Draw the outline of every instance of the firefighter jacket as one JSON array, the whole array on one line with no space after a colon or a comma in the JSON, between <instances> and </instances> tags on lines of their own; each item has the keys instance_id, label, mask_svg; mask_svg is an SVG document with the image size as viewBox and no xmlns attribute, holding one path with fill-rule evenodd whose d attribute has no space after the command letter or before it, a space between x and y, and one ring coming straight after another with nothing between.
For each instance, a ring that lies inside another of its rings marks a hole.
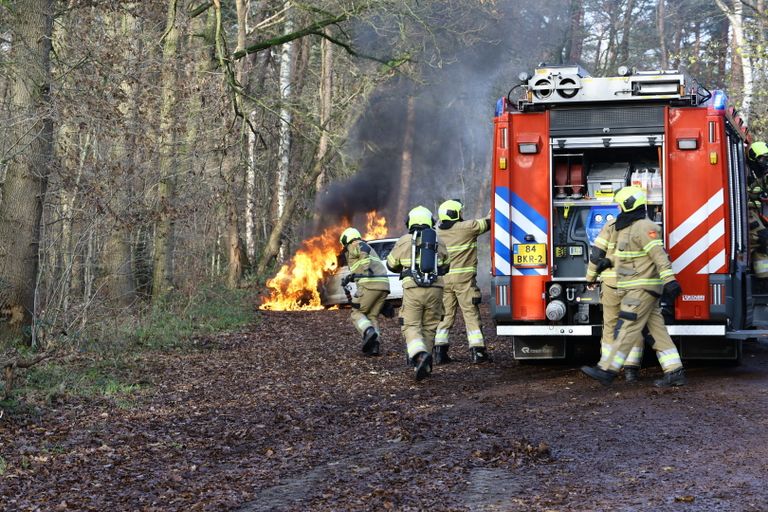
<instances>
[{"instance_id":1,"label":"firefighter jacket","mask_svg":"<svg viewBox=\"0 0 768 512\"><path fill-rule=\"evenodd\" d=\"M600 272L597 271L597 264L592 260L597 258L590 257L586 275L587 282L592 283L599 277L602 283L613 288L617 288L616 260L614 255L615 251L617 234L615 227L615 218L605 224L596 238L593 245L605 255L603 257L611 261L613 267L605 269Z\"/></svg>"},{"instance_id":2,"label":"firefighter jacket","mask_svg":"<svg viewBox=\"0 0 768 512\"><path fill-rule=\"evenodd\" d=\"M354 240L348 244L346 249L347 255L347 262L351 275L360 276L355 279L358 287L370 290L390 291L388 275L386 268L373 248L365 242L361 240Z\"/></svg>"},{"instance_id":3,"label":"firefighter jacket","mask_svg":"<svg viewBox=\"0 0 768 512\"><path fill-rule=\"evenodd\" d=\"M412 234L406 234L399 238L395 245L389 254L387 260L387 267L394 272L402 272L411 269L412 245ZM449 254L443 241L438 238L438 266L445 266L449 261ZM415 288L419 285L409 276L402 277L403 289ZM439 275L431 287L437 287L442 288L444 285L444 277Z\"/></svg>"},{"instance_id":4,"label":"firefighter jacket","mask_svg":"<svg viewBox=\"0 0 768 512\"><path fill-rule=\"evenodd\" d=\"M490 218L454 222L450 227L443 228L443 224L437 228L438 237L445 243L450 259L451 266L449 272L445 277L445 283L470 282L477 274L478 259L477 252L477 236L490 231Z\"/></svg>"},{"instance_id":5,"label":"firefighter jacket","mask_svg":"<svg viewBox=\"0 0 768 512\"><path fill-rule=\"evenodd\" d=\"M647 218L637 220L627 227L617 231L616 248L614 255L614 262L617 278L617 288L625 290L642 289L648 291L653 295L660 296L664 285L676 279L668 256L662 244L660 227Z\"/></svg>"}]
</instances>

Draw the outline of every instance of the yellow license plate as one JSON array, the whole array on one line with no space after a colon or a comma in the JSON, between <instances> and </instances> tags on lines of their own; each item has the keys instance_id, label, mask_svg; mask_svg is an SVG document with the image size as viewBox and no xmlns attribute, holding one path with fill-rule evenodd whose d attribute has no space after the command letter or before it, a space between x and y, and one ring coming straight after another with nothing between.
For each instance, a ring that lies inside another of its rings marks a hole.
<instances>
[{"instance_id":1,"label":"yellow license plate","mask_svg":"<svg viewBox=\"0 0 768 512\"><path fill-rule=\"evenodd\" d=\"M515 266L524 267L529 267L546 266L547 262L546 249L546 244L513 244L512 264Z\"/></svg>"}]
</instances>

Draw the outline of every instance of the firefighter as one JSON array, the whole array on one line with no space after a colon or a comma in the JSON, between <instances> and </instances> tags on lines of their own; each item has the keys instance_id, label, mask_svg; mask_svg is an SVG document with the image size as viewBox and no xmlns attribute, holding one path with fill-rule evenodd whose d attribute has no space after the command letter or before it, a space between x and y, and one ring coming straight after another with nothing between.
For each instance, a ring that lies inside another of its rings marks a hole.
<instances>
[{"instance_id":1,"label":"firefighter","mask_svg":"<svg viewBox=\"0 0 768 512\"><path fill-rule=\"evenodd\" d=\"M621 301L621 295L616 286L617 281L613 261L613 257L616 241L615 219L611 219L605 224L596 238L590 252L590 256L586 276L588 286L591 290L600 278L600 302L602 307L603 325L600 350L601 362L608 359L613 341L613 334L618 318L619 309ZM642 344L638 347L633 347L624 368L625 378L628 382L636 382L639 363L642 359ZM632 364L636 360L638 364Z\"/></svg>"},{"instance_id":2,"label":"firefighter","mask_svg":"<svg viewBox=\"0 0 768 512\"><path fill-rule=\"evenodd\" d=\"M444 279L443 303L446 315L437 327L434 351L434 361L436 365L446 364L452 361L449 355L449 331L453 327L458 305L461 309L465 322L471 362L480 363L489 361L481 327L479 307L481 300L481 293L476 281L478 260L477 255L477 236L490 231L490 214L485 218L465 221L462 217L463 204L456 199L443 202L438 209L438 216L440 223L437 230L439 238L445 243L450 257L451 269Z\"/></svg>"},{"instance_id":3,"label":"firefighter","mask_svg":"<svg viewBox=\"0 0 768 512\"><path fill-rule=\"evenodd\" d=\"M372 247L362 240L360 232L352 226L343 231L340 237L340 242L346 253L346 258L350 273L342 279L342 286L346 286L350 281L356 281L357 289L352 301L351 321L362 337L362 353L367 356L379 356L380 342L380 333L377 318L383 307L390 290L387 272L383 263Z\"/></svg>"},{"instance_id":4,"label":"firefighter","mask_svg":"<svg viewBox=\"0 0 768 512\"><path fill-rule=\"evenodd\" d=\"M601 362L609 356L620 306L622 293L617 288L617 277L613 262L617 233L615 227L615 219L611 219L605 224L596 238L590 252L590 258L587 270L586 279L592 289L600 277L600 302L602 307L603 325L601 340ZM641 340L633 346L625 362L624 369L625 380L632 383L637 382L643 356L644 344Z\"/></svg>"},{"instance_id":5,"label":"firefighter","mask_svg":"<svg viewBox=\"0 0 768 512\"><path fill-rule=\"evenodd\" d=\"M747 154L747 160L751 173L749 193L750 200L749 217L751 256L755 277L762 279L768 278L768 228L768 218L766 218L766 206L768 206L768 188L765 181L768 170L768 145L762 141L756 141L750 145ZM761 281L754 284L758 287L756 291L762 292L768 288L768 283Z\"/></svg>"},{"instance_id":6,"label":"firefighter","mask_svg":"<svg viewBox=\"0 0 768 512\"><path fill-rule=\"evenodd\" d=\"M601 360L596 367L581 367L584 373L605 385L609 385L624 365L631 350L638 343L642 343L642 329L646 326L654 340L653 346L664 373L663 377L654 383L658 387L683 386L686 381L679 354L665 327L659 304L659 298L671 304L682 290L674 275L669 258L663 248L660 228L646 217L646 195L640 187L625 187L616 193L615 200L619 205L621 212L614 223L617 234L614 262L617 278L617 288L622 294L620 309L614 332L614 339L609 356Z\"/></svg>"},{"instance_id":7,"label":"firefighter","mask_svg":"<svg viewBox=\"0 0 768 512\"><path fill-rule=\"evenodd\" d=\"M763 141L756 141L751 144L747 152L748 160L748 164L757 179L762 182L768 170L768 144Z\"/></svg>"},{"instance_id":8,"label":"firefighter","mask_svg":"<svg viewBox=\"0 0 768 512\"><path fill-rule=\"evenodd\" d=\"M448 272L448 253L444 244L438 240L433 228L434 222L431 211L424 206L417 206L409 212L406 222L409 234L403 235L396 243L387 258L387 265L390 270L400 273L403 284L403 297L400 315L401 330L406 342L408 361L414 367L415 379L419 381L430 375L432 370L432 351L436 329L443 315L443 275Z\"/></svg>"}]
</instances>

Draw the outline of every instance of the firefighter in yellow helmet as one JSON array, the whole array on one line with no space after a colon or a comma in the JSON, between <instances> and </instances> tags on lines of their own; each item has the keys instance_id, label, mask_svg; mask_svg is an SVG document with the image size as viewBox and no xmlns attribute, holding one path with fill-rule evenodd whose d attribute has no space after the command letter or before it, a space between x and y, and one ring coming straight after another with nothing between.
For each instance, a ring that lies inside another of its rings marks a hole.
<instances>
[{"instance_id":1,"label":"firefighter in yellow helmet","mask_svg":"<svg viewBox=\"0 0 768 512\"><path fill-rule=\"evenodd\" d=\"M617 233L615 226L616 218L612 218L607 221L594 241L591 251L586 276L587 282L594 286L598 278L600 279L600 302L602 307L603 325L601 340L601 361L605 361L609 357L623 293L617 289L617 277L614 265L614 254L616 245ZM644 344L641 338L630 351L625 362L624 369L625 378L627 382L636 382L642 361Z\"/></svg>"},{"instance_id":2,"label":"firefighter in yellow helmet","mask_svg":"<svg viewBox=\"0 0 768 512\"><path fill-rule=\"evenodd\" d=\"M434 351L434 362L438 365L448 363L452 360L448 354L449 346L449 331L453 327L458 306L461 310L465 322L471 362L478 363L489 361L483 336L479 308L481 293L476 281L478 260L477 255L477 236L490 231L490 215L485 218L465 221L462 217L463 206L460 201L453 199L442 203L438 210L439 225L437 231L439 237L446 245L450 257L451 269L444 279L443 303L446 315L437 327Z\"/></svg>"},{"instance_id":3,"label":"firefighter in yellow helmet","mask_svg":"<svg viewBox=\"0 0 768 512\"><path fill-rule=\"evenodd\" d=\"M449 272L448 253L444 244L438 240L431 211L424 206L417 206L410 211L406 220L409 233L401 237L396 243L387 258L387 266L394 272L399 272L403 283L403 299L400 315L401 330L406 342L408 359L415 371L415 380L420 381L432 373L432 350L437 326L443 315L443 305L442 298L444 282L442 276Z\"/></svg>"},{"instance_id":4,"label":"firefighter in yellow helmet","mask_svg":"<svg viewBox=\"0 0 768 512\"><path fill-rule=\"evenodd\" d=\"M346 286L350 281L356 281L357 287L352 303L351 321L362 337L362 350L365 356L374 356L379 355L380 343L380 333L377 318L383 307L390 290L386 268L373 248L363 240L360 233L357 229L350 227L343 231L340 237L340 242L343 247L350 272L342 281L342 286Z\"/></svg>"},{"instance_id":5,"label":"firefighter in yellow helmet","mask_svg":"<svg viewBox=\"0 0 768 512\"><path fill-rule=\"evenodd\" d=\"M750 241L752 264L755 276L762 279L768 278L768 216L768 184L766 184L766 174L768 174L768 145L763 141L757 141L751 144L747 152L747 160L750 170L750 191L749 215ZM759 292L763 292L768 287L762 281L755 283Z\"/></svg>"},{"instance_id":6,"label":"firefighter in yellow helmet","mask_svg":"<svg viewBox=\"0 0 768 512\"><path fill-rule=\"evenodd\" d=\"M616 193L615 200L619 205L621 211L615 222L617 234L614 262L617 278L617 288L622 294L620 309L614 332L614 339L609 356L601 360L596 367L581 367L584 373L605 385L609 385L624 365L631 350L643 338L642 331L646 325L654 341L653 347L665 376L654 383L658 387L680 386L686 383L685 377L679 354L666 329L659 305L659 299L663 293L665 301L672 303L681 292L681 288L675 277L670 261L663 247L660 228L646 217L646 195L640 187L624 187Z\"/></svg>"}]
</instances>

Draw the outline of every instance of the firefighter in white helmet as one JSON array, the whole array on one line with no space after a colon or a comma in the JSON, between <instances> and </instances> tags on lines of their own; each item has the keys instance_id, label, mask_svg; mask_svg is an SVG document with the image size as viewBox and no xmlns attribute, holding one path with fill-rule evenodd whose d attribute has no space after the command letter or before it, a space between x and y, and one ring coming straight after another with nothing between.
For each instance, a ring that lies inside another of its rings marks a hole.
<instances>
[{"instance_id":1,"label":"firefighter in white helmet","mask_svg":"<svg viewBox=\"0 0 768 512\"><path fill-rule=\"evenodd\" d=\"M437 239L432 214L426 207L418 206L410 211L406 220L409 233L401 237L388 255L387 265L391 271L400 273L403 284L403 299L400 314L401 330L406 341L408 361L415 369L415 379L419 381L430 375L432 370L432 351L436 329L443 315L443 305L442 298L444 282L442 276L449 271L448 253L444 244Z\"/></svg>"},{"instance_id":2,"label":"firefighter in white helmet","mask_svg":"<svg viewBox=\"0 0 768 512\"><path fill-rule=\"evenodd\" d=\"M452 362L449 353L449 331L453 327L458 307L464 316L471 362L478 363L489 361L481 327L479 305L481 301L481 293L476 281L478 260L477 255L477 236L490 231L490 215L485 218L465 221L462 217L463 204L459 200L452 199L442 203L438 210L439 225L437 231L440 238L446 245L450 257L451 269L444 279L445 285L443 295L445 315L437 328L434 351L434 362L438 365Z\"/></svg>"},{"instance_id":3,"label":"firefighter in white helmet","mask_svg":"<svg viewBox=\"0 0 768 512\"><path fill-rule=\"evenodd\" d=\"M665 376L654 383L658 387L680 386L687 383L679 354L666 329L658 301L663 295L666 302L672 303L681 292L681 288L675 277L668 256L663 248L660 228L646 217L646 195L640 187L624 187L616 193L615 200L619 205L621 212L614 223L617 234L614 262L617 278L617 289L623 293L610 354L594 367L581 367L584 373L605 385L609 385L624 365L631 350L642 338L643 327L647 327L654 340L653 346Z\"/></svg>"},{"instance_id":4,"label":"firefighter in white helmet","mask_svg":"<svg viewBox=\"0 0 768 512\"><path fill-rule=\"evenodd\" d=\"M363 240L360 233L357 229L350 227L343 231L340 237L340 242L346 253L346 258L350 273L342 279L342 286L346 286L350 281L355 281L357 285L356 292L352 300L351 321L362 337L362 352L367 356L374 356L379 355L380 343L380 333L377 318L383 307L390 290L386 268L373 248Z\"/></svg>"}]
</instances>

